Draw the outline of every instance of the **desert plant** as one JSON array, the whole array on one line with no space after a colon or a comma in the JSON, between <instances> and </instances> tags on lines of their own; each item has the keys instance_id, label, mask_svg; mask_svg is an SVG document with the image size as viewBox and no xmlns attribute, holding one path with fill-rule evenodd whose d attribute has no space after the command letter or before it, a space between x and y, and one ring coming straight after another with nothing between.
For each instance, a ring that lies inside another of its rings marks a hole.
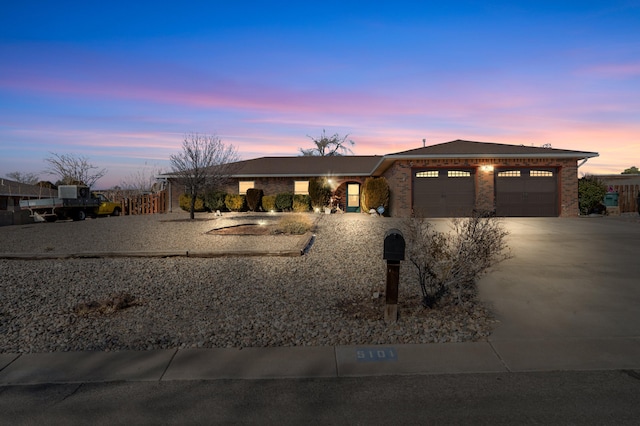
<instances>
[{"instance_id":1,"label":"desert plant","mask_svg":"<svg viewBox=\"0 0 640 426\"><path fill-rule=\"evenodd\" d=\"M578 180L578 187L579 209L581 214L587 215L593 212L597 207L601 205L607 192L606 185L594 176L586 176Z\"/></svg>"},{"instance_id":2,"label":"desert plant","mask_svg":"<svg viewBox=\"0 0 640 426\"><path fill-rule=\"evenodd\" d=\"M309 194L311 202L311 206L315 209L322 208L328 205L329 201L331 197L332 191L331 187L325 178L313 178L309 180Z\"/></svg>"},{"instance_id":3,"label":"desert plant","mask_svg":"<svg viewBox=\"0 0 640 426\"><path fill-rule=\"evenodd\" d=\"M182 210L189 212L191 211L191 196L187 193L180 195L179 200L179 205ZM207 211L202 197L197 197L195 201L194 208L194 212L202 212Z\"/></svg>"},{"instance_id":4,"label":"desert plant","mask_svg":"<svg viewBox=\"0 0 640 426\"><path fill-rule=\"evenodd\" d=\"M251 188L246 191L246 200L247 206L250 211L257 211L261 208L261 204L262 198L264 194L262 189Z\"/></svg>"},{"instance_id":5,"label":"desert plant","mask_svg":"<svg viewBox=\"0 0 640 426\"><path fill-rule=\"evenodd\" d=\"M300 213L308 212L310 209L310 198L308 195L296 194L293 198L293 211Z\"/></svg>"},{"instance_id":6,"label":"desert plant","mask_svg":"<svg viewBox=\"0 0 640 426\"><path fill-rule=\"evenodd\" d=\"M274 195L266 195L262 197L262 206L265 211L275 211L276 209L276 196Z\"/></svg>"},{"instance_id":7,"label":"desert plant","mask_svg":"<svg viewBox=\"0 0 640 426\"><path fill-rule=\"evenodd\" d=\"M219 210L221 211L226 210L225 200L227 193L220 191L211 191L206 193L204 197L204 201L205 207L211 211L215 211Z\"/></svg>"},{"instance_id":8,"label":"desert plant","mask_svg":"<svg viewBox=\"0 0 640 426\"><path fill-rule=\"evenodd\" d=\"M284 211L291 211L293 204L293 193L280 193L276 195L275 202L275 206L277 210Z\"/></svg>"},{"instance_id":9,"label":"desert plant","mask_svg":"<svg viewBox=\"0 0 640 426\"><path fill-rule=\"evenodd\" d=\"M432 308L447 294L452 294L460 304L465 295L475 294L475 282L478 276L494 264L508 257L505 239L508 234L498 218L477 215L467 218L455 218L451 220L451 232L436 231L433 225L424 218L410 218L405 221L404 232L407 241L406 257L415 268L422 295L422 306Z\"/></svg>"},{"instance_id":10,"label":"desert plant","mask_svg":"<svg viewBox=\"0 0 640 426\"><path fill-rule=\"evenodd\" d=\"M313 223L311 219L308 215L298 214L290 214L282 217L278 223L275 232L288 234L299 235L305 234L307 232L313 227Z\"/></svg>"},{"instance_id":11,"label":"desert plant","mask_svg":"<svg viewBox=\"0 0 640 426\"><path fill-rule=\"evenodd\" d=\"M227 194L225 198L225 206L231 211L235 212L244 211L246 204L246 199L245 195L239 194Z\"/></svg>"},{"instance_id":12,"label":"desert plant","mask_svg":"<svg viewBox=\"0 0 640 426\"><path fill-rule=\"evenodd\" d=\"M387 180L383 177L368 177L364 183L361 192L361 204L364 212L369 212L370 209L376 209L380 206L384 207L385 211L388 211L390 192Z\"/></svg>"}]
</instances>

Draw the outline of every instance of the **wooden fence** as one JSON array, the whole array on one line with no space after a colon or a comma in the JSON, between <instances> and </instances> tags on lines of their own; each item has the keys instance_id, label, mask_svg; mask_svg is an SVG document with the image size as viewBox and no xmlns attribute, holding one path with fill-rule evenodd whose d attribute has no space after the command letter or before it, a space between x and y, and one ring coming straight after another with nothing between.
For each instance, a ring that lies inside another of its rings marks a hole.
<instances>
[{"instance_id":1,"label":"wooden fence","mask_svg":"<svg viewBox=\"0 0 640 426\"><path fill-rule=\"evenodd\" d=\"M639 194L640 190L640 185L636 184L632 184L618 185L614 184L609 186L610 189L613 188L613 192L618 192L619 195L618 200L618 205L621 213L634 212L638 212L637 198Z\"/></svg>"},{"instance_id":2,"label":"wooden fence","mask_svg":"<svg viewBox=\"0 0 640 426\"><path fill-rule=\"evenodd\" d=\"M122 213L125 215L142 215L162 213L166 213L167 191L162 191L154 194L136 195L125 195L113 196L113 201L121 204L122 208Z\"/></svg>"}]
</instances>

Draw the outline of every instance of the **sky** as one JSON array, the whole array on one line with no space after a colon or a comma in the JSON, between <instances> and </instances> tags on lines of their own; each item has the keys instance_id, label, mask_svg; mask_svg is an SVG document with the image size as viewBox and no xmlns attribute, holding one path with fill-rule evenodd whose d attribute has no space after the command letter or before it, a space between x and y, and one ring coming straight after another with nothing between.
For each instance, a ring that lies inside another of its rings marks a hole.
<instances>
[{"instance_id":1,"label":"sky","mask_svg":"<svg viewBox=\"0 0 640 426\"><path fill-rule=\"evenodd\" d=\"M36 173L44 180L56 180L45 172L51 154L79 156L108 173L96 185L104 189L130 181L136 175L170 170L169 157L182 151L182 140L189 134L215 135L237 149L241 158L299 155L299 148L310 148L320 133L348 135L355 155L384 155L433 144L459 139L597 152L601 155L581 166L579 174L619 173L630 166L640 166L640 0L429 1L212 1L33 1L4 3L0 11L0 177L12 172Z\"/></svg>"}]
</instances>

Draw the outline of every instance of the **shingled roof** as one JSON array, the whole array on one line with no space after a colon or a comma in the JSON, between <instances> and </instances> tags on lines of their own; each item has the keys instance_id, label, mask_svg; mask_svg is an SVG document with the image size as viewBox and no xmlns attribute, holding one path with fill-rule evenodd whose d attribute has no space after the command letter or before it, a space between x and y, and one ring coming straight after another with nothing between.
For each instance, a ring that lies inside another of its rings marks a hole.
<instances>
[{"instance_id":1,"label":"shingled roof","mask_svg":"<svg viewBox=\"0 0 640 426\"><path fill-rule=\"evenodd\" d=\"M553 157L586 158L597 157L599 154L592 152L586 152L540 147L469 141L463 140L457 140L449 142L433 145L387 155L386 157L399 158L417 157L438 158L464 158L473 157L490 158L539 157Z\"/></svg>"}]
</instances>

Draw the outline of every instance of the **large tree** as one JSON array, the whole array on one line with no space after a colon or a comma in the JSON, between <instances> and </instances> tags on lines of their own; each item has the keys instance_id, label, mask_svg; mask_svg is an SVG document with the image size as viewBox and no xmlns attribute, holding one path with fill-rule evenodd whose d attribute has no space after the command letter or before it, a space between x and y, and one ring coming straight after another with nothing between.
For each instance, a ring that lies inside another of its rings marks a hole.
<instances>
[{"instance_id":1,"label":"large tree","mask_svg":"<svg viewBox=\"0 0 640 426\"><path fill-rule=\"evenodd\" d=\"M621 174L640 174L640 170L635 166L633 166L629 168L624 170Z\"/></svg>"},{"instance_id":2,"label":"large tree","mask_svg":"<svg viewBox=\"0 0 640 426\"><path fill-rule=\"evenodd\" d=\"M216 136L202 135L196 133L186 135L183 140L181 152L170 156L170 162L173 172L179 183L185 186L186 192L191 198L190 209L190 218L195 219L195 205L197 196L203 193L206 188L217 189L227 181L234 169L234 163L240 160L236 149L232 144L226 145Z\"/></svg>"},{"instance_id":3,"label":"large tree","mask_svg":"<svg viewBox=\"0 0 640 426\"><path fill-rule=\"evenodd\" d=\"M348 147L355 145L354 141L348 139L349 135L341 136L337 133L331 136L327 136L325 130L323 129L321 136L317 138L307 136L314 142L315 147L307 149L299 148L299 150L302 156L338 156L350 154L353 154L352 150Z\"/></svg>"},{"instance_id":4,"label":"large tree","mask_svg":"<svg viewBox=\"0 0 640 426\"><path fill-rule=\"evenodd\" d=\"M62 154L50 153L53 155L45 159L45 162L49 164L46 172L59 178L57 185L85 185L91 188L101 178L107 173L107 169L100 169L96 166L90 163L88 158L83 156L78 156L71 154Z\"/></svg>"}]
</instances>

